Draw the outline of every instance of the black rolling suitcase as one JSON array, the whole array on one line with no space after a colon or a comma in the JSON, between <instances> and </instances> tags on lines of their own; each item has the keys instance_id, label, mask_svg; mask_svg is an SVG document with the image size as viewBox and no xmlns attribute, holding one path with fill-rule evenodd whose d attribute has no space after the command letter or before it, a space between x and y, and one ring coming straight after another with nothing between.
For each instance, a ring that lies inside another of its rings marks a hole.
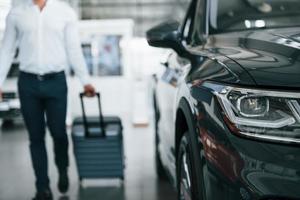
<instances>
[{"instance_id":1,"label":"black rolling suitcase","mask_svg":"<svg viewBox=\"0 0 300 200\"><path fill-rule=\"evenodd\" d=\"M124 179L124 156L123 147L122 124L120 118L115 116L109 117L103 117L102 112L100 99L100 95L98 92L97 94L99 110L100 115L96 117L87 117L86 115L84 103L84 94L80 94L83 116L77 118L73 121L72 136L75 158L80 181L84 179L109 178L117 178Z\"/></svg>"}]
</instances>

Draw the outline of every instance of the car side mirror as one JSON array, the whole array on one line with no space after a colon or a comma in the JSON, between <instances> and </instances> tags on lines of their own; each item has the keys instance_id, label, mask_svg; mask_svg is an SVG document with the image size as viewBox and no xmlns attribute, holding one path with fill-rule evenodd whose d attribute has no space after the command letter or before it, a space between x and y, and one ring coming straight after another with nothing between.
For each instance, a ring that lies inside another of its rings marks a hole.
<instances>
[{"instance_id":1,"label":"car side mirror","mask_svg":"<svg viewBox=\"0 0 300 200\"><path fill-rule=\"evenodd\" d=\"M146 34L147 40L149 45L155 47L166 48L170 48L176 51L179 55L183 56L185 52L185 49L181 42L181 38L180 34L179 29L180 24L176 21L168 21L152 28L152 29L148 30Z\"/></svg>"}]
</instances>

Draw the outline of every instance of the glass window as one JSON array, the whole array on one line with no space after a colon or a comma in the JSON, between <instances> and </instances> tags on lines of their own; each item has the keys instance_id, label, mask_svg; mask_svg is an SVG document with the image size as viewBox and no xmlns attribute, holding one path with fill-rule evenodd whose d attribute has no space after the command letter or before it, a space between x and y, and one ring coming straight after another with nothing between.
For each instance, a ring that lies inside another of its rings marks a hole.
<instances>
[{"instance_id":1,"label":"glass window","mask_svg":"<svg viewBox=\"0 0 300 200\"><path fill-rule=\"evenodd\" d=\"M192 20L190 15L187 19L185 25L184 23L183 34L182 32L183 38L186 42L187 41L188 44L191 38L190 35L191 37L191 28Z\"/></svg>"},{"instance_id":2,"label":"glass window","mask_svg":"<svg viewBox=\"0 0 300 200\"><path fill-rule=\"evenodd\" d=\"M192 36L194 26L195 12L195 0L189 7L187 11L186 12L187 14L185 20L183 24L182 30L182 34L183 42L188 45L190 45L191 44L193 40Z\"/></svg>"},{"instance_id":3,"label":"glass window","mask_svg":"<svg viewBox=\"0 0 300 200\"><path fill-rule=\"evenodd\" d=\"M255 29L265 28L288 27L300 26L300 0L211 0L210 21L210 25L213 32L220 32L240 30Z\"/></svg>"},{"instance_id":4,"label":"glass window","mask_svg":"<svg viewBox=\"0 0 300 200\"><path fill-rule=\"evenodd\" d=\"M122 58L120 42L121 42L122 36L118 35L99 35L91 35L88 40L84 41L81 46L86 63L90 74L96 76L119 76L123 75L122 68ZM74 73L71 68L71 74L74 75Z\"/></svg>"},{"instance_id":5,"label":"glass window","mask_svg":"<svg viewBox=\"0 0 300 200\"><path fill-rule=\"evenodd\" d=\"M192 38L193 45L198 45L202 43L203 39L203 35L205 34L206 30L205 24L206 18L206 1L204 0L198 0L197 2L195 14L194 24L192 34Z\"/></svg>"}]
</instances>

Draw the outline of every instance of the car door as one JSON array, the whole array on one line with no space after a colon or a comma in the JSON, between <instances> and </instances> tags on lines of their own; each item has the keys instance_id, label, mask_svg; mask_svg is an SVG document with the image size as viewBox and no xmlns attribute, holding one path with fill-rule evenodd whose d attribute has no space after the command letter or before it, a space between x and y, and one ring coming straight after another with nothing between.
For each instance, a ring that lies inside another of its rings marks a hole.
<instances>
[{"instance_id":1,"label":"car door","mask_svg":"<svg viewBox=\"0 0 300 200\"><path fill-rule=\"evenodd\" d=\"M175 177L176 168L175 165L176 161L175 152L175 118L174 118L176 110L175 103L178 87L182 81L185 81L183 76L190 66L190 62L188 60L177 55L176 51L171 51L166 63L165 64L165 72L157 84L157 90L156 92L158 105L160 112L160 119L158 123L158 130L160 141L159 149L163 164L168 168L168 171L172 173L173 177ZM194 11L193 12L194 6L190 3L190 7L186 9L187 14L183 21L182 26L182 37L184 38L184 42L189 43L190 31L190 26L194 23L192 23Z\"/></svg>"}]
</instances>

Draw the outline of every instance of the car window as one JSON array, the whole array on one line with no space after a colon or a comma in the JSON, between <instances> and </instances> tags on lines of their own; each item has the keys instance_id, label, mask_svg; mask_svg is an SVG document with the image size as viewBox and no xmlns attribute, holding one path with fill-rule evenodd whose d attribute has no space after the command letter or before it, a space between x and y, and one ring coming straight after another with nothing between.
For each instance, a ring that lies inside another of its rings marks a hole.
<instances>
[{"instance_id":1,"label":"car window","mask_svg":"<svg viewBox=\"0 0 300 200\"><path fill-rule=\"evenodd\" d=\"M300 26L300 0L211 0L210 13L210 25L213 32L221 32L252 29L268 28L287 27L291 27Z\"/></svg>"},{"instance_id":2,"label":"car window","mask_svg":"<svg viewBox=\"0 0 300 200\"><path fill-rule=\"evenodd\" d=\"M187 12L187 14L182 27L182 35L183 43L187 45L191 44L192 38L192 31L194 23L195 8L194 3L191 3Z\"/></svg>"},{"instance_id":3,"label":"car window","mask_svg":"<svg viewBox=\"0 0 300 200\"><path fill-rule=\"evenodd\" d=\"M192 40L193 41L191 41L193 45L198 45L202 43L203 39L203 35L204 35L206 31L206 26L205 28L206 22L205 24L206 18L206 1L204 0L198 0L197 3L195 13L193 29L191 34Z\"/></svg>"},{"instance_id":4,"label":"car window","mask_svg":"<svg viewBox=\"0 0 300 200\"><path fill-rule=\"evenodd\" d=\"M183 36L183 41L187 43L185 44L190 44L191 40L191 25L192 21L191 16L189 16L186 21L184 25L182 36Z\"/></svg>"}]
</instances>

